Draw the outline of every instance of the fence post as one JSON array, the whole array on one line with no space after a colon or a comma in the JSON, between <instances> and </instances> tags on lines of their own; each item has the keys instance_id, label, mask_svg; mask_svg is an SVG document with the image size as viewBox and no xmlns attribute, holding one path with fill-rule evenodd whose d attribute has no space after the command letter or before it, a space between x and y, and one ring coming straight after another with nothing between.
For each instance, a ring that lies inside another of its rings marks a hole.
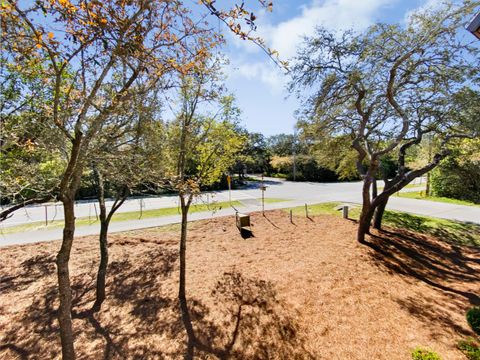
<instances>
[{"instance_id":1,"label":"fence post","mask_svg":"<svg viewBox=\"0 0 480 360\"><path fill-rule=\"evenodd\" d=\"M344 205L342 209L343 211L343 217L344 219L348 219L348 206Z\"/></svg>"}]
</instances>

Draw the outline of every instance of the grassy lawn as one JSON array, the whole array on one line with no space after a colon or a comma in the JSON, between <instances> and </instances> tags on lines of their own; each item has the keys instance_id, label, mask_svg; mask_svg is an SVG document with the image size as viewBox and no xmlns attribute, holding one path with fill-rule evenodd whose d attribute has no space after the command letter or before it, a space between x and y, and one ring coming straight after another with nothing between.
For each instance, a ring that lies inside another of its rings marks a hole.
<instances>
[{"instance_id":1,"label":"grassy lawn","mask_svg":"<svg viewBox=\"0 0 480 360\"><path fill-rule=\"evenodd\" d=\"M46 227L44 222L34 222L17 226L7 227L1 230L2 234L7 234L20 232L40 230L49 230L58 228L62 228L64 223L63 220L55 220L48 223ZM177 215L180 211L178 207L173 207L171 208L164 208L160 209L144 210L141 219ZM230 202L219 202L210 205L204 204L195 204L191 206L190 213L206 211L216 211L230 206ZM133 220L137 220L141 217L139 211L132 212L116 213L111 220L113 222ZM76 222L77 227L85 226L94 224L99 222L97 221L94 216L89 219L88 217L78 218ZM232 201L231 205L238 207L243 205L238 201Z\"/></svg>"},{"instance_id":2,"label":"grassy lawn","mask_svg":"<svg viewBox=\"0 0 480 360\"><path fill-rule=\"evenodd\" d=\"M425 196L425 192L421 191L419 192L408 192L398 193L393 196L396 196L406 198L426 200L431 201L448 203L460 205L475 206L480 206L480 204L476 204L472 202L463 200L454 199L443 197L429 196Z\"/></svg>"},{"instance_id":3,"label":"grassy lawn","mask_svg":"<svg viewBox=\"0 0 480 360\"><path fill-rule=\"evenodd\" d=\"M465 223L457 221L443 219L417 215L394 211L386 211L384 217L384 224L393 228L399 229L403 229L424 234L432 235L449 242L464 245L476 246L480 247L480 225L472 223ZM342 203L334 202L327 202L308 206L309 215L332 215L341 216L342 212L334 209ZM349 209L349 219L358 220L360 212L360 205ZM291 208L295 216L305 216L305 206Z\"/></svg>"},{"instance_id":4,"label":"grassy lawn","mask_svg":"<svg viewBox=\"0 0 480 360\"><path fill-rule=\"evenodd\" d=\"M334 209L341 203L335 202L327 202L325 203L316 204L312 205L309 205L308 208L309 215L315 216L316 215L339 215L342 213ZM305 216L305 208L306 207L302 206L291 208L293 215L298 216ZM291 209L286 209L287 212Z\"/></svg>"},{"instance_id":5,"label":"grassy lawn","mask_svg":"<svg viewBox=\"0 0 480 360\"><path fill-rule=\"evenodd\" d=\"M276 203L290 201L289 199L273 198L266 198L265 197L264 202L268 204L271 203ZM261 198L257 199L261 202L262 199Z\"/></svg>"}]
</instances>

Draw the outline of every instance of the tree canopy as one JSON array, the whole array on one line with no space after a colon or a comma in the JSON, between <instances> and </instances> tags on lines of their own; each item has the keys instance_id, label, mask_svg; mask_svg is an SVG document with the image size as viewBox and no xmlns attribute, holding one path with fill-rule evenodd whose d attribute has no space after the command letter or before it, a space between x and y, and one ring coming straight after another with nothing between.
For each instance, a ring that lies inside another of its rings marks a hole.
<instances>
[{"instance_id":1,"label":"tree canopy","mask_svg":"<svg viewBox=\"0 0 480 360\"><path fill-rule=\"evenodd\" d=\"M317 29L316 35L306 40L298 55L293 71L292 89L305 99L303 127L319 138L343 136L357 153L356 162L358 170L364 180L362 220L359 230L359 241L368 230L371 217L376 207L384 208L389 196L434 167L449 153L448 144L453 138L472 137L479 133L479 125L467 116L459 116L458 97L468 101L479 96L474 83L479 77L479 67L471 60L479 57L479 46L458 34L477 4L467 2L459 5L446 4L436 9L429 9L412 14L406 27L395 24L375 24L359 35L349 31L337 35L322 28ZM405 157L408 149L419 144L427 133L434 136L440 145L429 163L420 168L409 170L405 165ZM370 186L380 174L382 156L396 155L398 167L394 177L383 176L387 186L381 194L370 197ZM466 111L463 105L460 112ZM466 91L471 97L464 96Z\"/></svg>"}]
</instances>

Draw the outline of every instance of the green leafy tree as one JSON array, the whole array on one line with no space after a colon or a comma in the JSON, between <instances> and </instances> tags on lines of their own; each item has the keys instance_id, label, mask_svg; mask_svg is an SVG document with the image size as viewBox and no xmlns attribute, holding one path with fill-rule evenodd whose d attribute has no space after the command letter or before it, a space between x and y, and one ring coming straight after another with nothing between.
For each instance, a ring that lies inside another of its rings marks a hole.
<instances>
[{"instance_id":1,"label":"green leafy tree","mask_svg":"<svg viewBox=\"0 0 480 360\"><path fill-rule=\"evenodd\" d=\"M480 203L480 141L476 139L474 140L464 140L459 145L452 149L450 156L445 159L432 173L431 186L433 195L464 200Z\"/></svg>"},{"instance_id":2,"label":"green leafy tree","mask_svg":"<svg viewBox=\"0 0 480 360\"><path fill-rule=\"evenodd\" d=\"M1 40L5 56L22 71L28 73L33 58L39 65L38 75L44 82L44 88L48 98L44 105L44 121L62 135L57 138L58 150L64 153L66 163L58 187L58 198L63 203L64 215L64 228L62 244L56 259L59 289L59 307L58 314L63 359L75 359L74 334L71 317L72 303L69 269L70 256L75 232L75 216L74 201L85 168L89 162L89 150L115 112L137 92L139 83L147 83L149 87L166 82L172 75L190 73L206 55L222 41L220 37L207 23L195 21L196 16L180 2L148 1L138 0L127 2L109 1L19 1L9 0L2 4L2 29ZM32 93L24 93L30 98Z\"/></svg>"},{"instance_id":3,"label":"green leafy tree","mask_svg":"<svg viewBox=\"0 0 480 360\"><path fill-rule=\"evenodd\" d=\"M290 156L294 154L307 154L308 152L306 144L293 134L277 134L279 135L274 135L267 138L267 145L272 156L279 156L281 157L286 156Z\"/></svg>"},{"instance_id":4,"label":"green leafy tree","mask_svg":"<svg viewBox=\"0 0 480 360\"><path fill-rule=\"evenodd\" d=\"M167 125L167 146L166 153L167 175L169 179L170 186L178 193L181 211L181 227L179 249L180 264L179 275L179 300L182 318L188 338L186 358L192 359L197 341L192 324L186 296L186 252L189 209L195 197L201 194L201 188L217 182L221 177L235 162L235 156L240 150L245 140L235 132L235 125L228 121L228 116L225 112L225 107L219 104L221 109L217 114L223 114L223 120L211 115L202 115L202 104L209 103L210 105L216 103L221 99L221 95L217 92L219 78L217 73L218 69L215 65L207 64L194 76L182 78L179 97L179 108L175 119Z\"/></svg>"},{"instance_id":5,"label":"green leafy tree","mask_svg":"<svg viewBox=\"0 0 480 360\"><path fill-rule=\"evenodd\" d=\"M198 68L214 49L223 42L223 38L206 19L211 14L225 23L229 29L243 39L253 41L265 50L273 58L275 53L264 46L263 42L252 34L255 29L255 16L241 4L235 4L225 9L215 7L214 1L199 1L207 14L190 10L193 4L180 1L138 0L124 2L112 0L101 1L22 1L8 0L3 2L1 15L2 27L1 39L2 51L8 60L23 72L28 74L32 61L40 65L38 75L44 82L43 88L49 99L43 103L45 114L45 122L61 134L58 138L58 152L64 154L65 164L58 187L58 198L63 204L65 223L62 244L56 259L59 288L59 307L58 314L63 359L75 359L74 336L71 317L72 299L69 270L69 263L75 230L75 215L74 202L85 168L89 162L90 149L106 124L117 110L137 93L139 83L147 83L150 88L160 83L168 87L168 80L179 74L183 76L198 72ZM261 5L271 11L272 4L259 0ZM33 93L19 93L33 98ZM121 74L123 81L118 81L117 74ZM240 23L247 23L243 29Z\"/></svg>"},{"instance_id":6,"label":"green leafy tree","mask_svg":"<svg viewBox=\"0 0 480 360\"><path fill-rule=\"evenodd\" d=\"M234 172L236 172L241 179L245 173L264 173L269 174L271 169L270 168L271 153L269 150L265 135L258 133L250 133L245 130L237 130L240 132L246 137L246 142L241 152L237 156L236 162L232 168Z\"/></svg>"},{"instance_id":7,"label":"green leafy tree","mask_svg":"<svg viewBox=\"0 0 480 360\"><path fill-rule=\"evenodd\" d=\"M106 281L108 261L108 233L109 225L116 211L120 208L127 198L143 185L162 177L164 171L162 158L164 154L162 140L165 140L164 125L160 118L160 105L157 92L153 90L149 95L139 90L139 93L121 107L112 116L112 120L104 126L100 137L94 142L89 155L91 174L99 205L100 232L99 236L100 258L96 282L96 298L92 308L92 312L99 312L106 296ZM113 196L114 202L107 211L105 199L107 190ZM150 141L155 137L157 141Z\"/></svg>"},{"instance_id":8,"label":"green leafy tree","mask_svg":"<svg viewBox=\"0 0 480 360\"><path fill-rule=\"evenodd\" d=\"M57 129L45 123L44 119L47 115L44 110L44 106L49 100L49 96L45 89L40 73L41 67L37 61L30 61L28 71L23 71L18 65L13 63L2 53L0 60L0 127L1 131L0 154L0 167L2 174L0 178L0 190L1 202L6 205L0 214L0 221L4 220L16 211L26 205L45 202L55 198L65 164L64 158L56 140L59 134Z\"/></svg>"},{"instance_id":9,"label":"green leafy tree","mask_svg":"<svg viewBox=\"0 0 480 360\"><path fill-rule=\"evenodd\" d=\"M465 40L459 33L476 5L469 2L461 5L446 4L438 9L430 9L413 14L405 28L398 25L377 24L371 27L364 33L356 35L351 33L333 34L324 29L318 29L315 36L307 40L298 56L297 63L293 70L292 90L296 89L301 96L306 86L313 88L313 96L309 96L305 104L305 114L308 124L319 137L333 137L341 135L349 138L349 144L357 153L356 166L363 180L362 197L363 201L357 237L359 242L364 242L374 216L374 227L380 228L384 210L390 196L401 189L417 177L421 176L437 166L449 153L448 143L454 138L477 136L479 124L461 113L470 107L464 106L458 109L455 99L461 92L468 91L473 81L478 75L478 66L470 60L478 57L479 49ZM405 165L408 150L418 145L427 134L435 138L439 145L430 162L419 168L410 169ZM394 178L388 178L387 173L383 174L385 186L382 192L370 191L378 176L382 176L382 159L395 157L397 168Z\"/></svg>"}]
</instances>

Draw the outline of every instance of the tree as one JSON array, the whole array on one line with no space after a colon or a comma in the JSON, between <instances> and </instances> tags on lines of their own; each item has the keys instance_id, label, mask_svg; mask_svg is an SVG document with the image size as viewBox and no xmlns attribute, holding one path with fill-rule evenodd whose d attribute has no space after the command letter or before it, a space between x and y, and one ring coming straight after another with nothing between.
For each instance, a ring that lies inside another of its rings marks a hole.
<instances>
[{"instance_id":1,"label":"tree","mask_svg":"<svg viewBox=\"0 0 480 360\"><path fill-rule=\"evenodd\" d=\"M170 181L172 188L178 192L181 210L181 227L179 253L180 262L179 279L179 290L178 294L183 323L188 335L187 352L185 358L193 359L196 339L189 312L186 294L186 256L188 213L193 200L200 192L201 187L213 184L232 166L235 160L235 154L241 149L244 139L235 132L235 126L227 120L228 116L224 117L223 121L217 121L215 116L203 115L199 114L204 103L213 103L220 98L217 89L217 66L206 63L195 76L182 78L179 97L180 97L179 110L175 119L167 125L167 161L170 172ZM216 114L225 114L222 108Z\"/></svg>"},{"instance_id":2,"label":"tree","mask_svg":"<svg viewBox=\"0 0 480 360\"><path fill-rule=\"evenodd\" d=\"M0 178L0 201L7 206L0 213L0 222L11 216L13 212L27 205L49 201L55 197L60 180L62 170L65 166L61 153L56 146L52 144L58 135L56 129L45 125L42 120L46 115L43 110L43 105L48 97L45 91L43 82L39 74L39 65L34 61L29 62L27 71L22 71L14 63L9 63L3 52L0 58L0 127L2 136L0 144L0 167L2 174Z\"/></svg>"},{"instance_id":3,"label":"tree","mask_svg":"<svg viewBox=\"0 0 480 360\"><path fill-rule=\"evenodd\" d=\"M64 207L65 223L62 245L57 256L57 267L60 304L58 314L62 346L63 359L75 358L71 314L72 303L69 270L69 261L75 228L75 219L73 202L80 183L91 145L112 113L135 93L135 83L144 78L152 86L160 82L167 86L166 78L173 73L179 73L185 76L194 71L198 63L224 39L206 22L206 15L192 12L180 1L138 0L123 2L111 0L101 2L77 0L21 2L8 0L2 4L2 44L9 60L23 71L29 68L29 63L34 59L40 66L39 75L45 82L44 88L49 97L45 103L46 121L58 130L62 136L59 147L64 151L65 167L58 186L58 196ZM231 8L217 9L214 5L215 1L203 1L199 2L241 38L255 42L273 58L276 54L265 46L261 40L253 36L255 15L242 5L234 4ZM260 4L271 11L272 4L259 0ZM123 75L123 81L116 81L117 74ZM247 24L246 30L241 28L241 21Z\"/></svg>"},{"instance_id":4,"label":"tree","mask_svg":"<svg viewBox=\"0 0 480 360\"><path fill-rule=\"evenodd\" d=\"M233 167L234 172L238 173L239 177L242 178L245 172L256 173L270 173L270 165L271 155L264 135L260 133L249 133L248 131L239 129L238 131L244 135L247 139L245 145L240 153L238 154L235 165Z\"/></svg>"},{"instance_id":5,"label":"tree","mask_svg":"<svg viewBox=\"0 0 480 360\"><path fill-rule=\"evenodd\" d=\"M453 149L451 153L432 173L432 191L435 196L445 197L475 202L479 205L480 201L480 143L479 139L474 140L466 139Z\"/></svg>"},{"instance_id":6,"label":"tree","mask_svg":"<svg viewBox=\"0 0 480 360\"><path fill-rule=\"evenodd\" d=\"M2 7L2 40L10 61L22 69L27 69L32 58L36 58L40 66L39 75L45 82L44 86L49 97L45 104L46 122L57 128L62 135L60 150L65 151L66 165L58 187L58 197L63 204L65 223L62 244L57 256L57 267L60 303L58 313L63 359L75 359L74 340L71 317L72 298L69 271L69 262L75 229L74 199L78 189L90 147L111 115L137 91L136 82L146 78L151 86L165 80L171 74L178 73L187 74L206 53L222 40L204 22L196 21L190 11L180 2L135 0L130 2L106 1L101 2L39 1L33 3L8 0ZM118 82L118 74L124 78Z\"/></svg>"},{"instance_id":7,"label":"tree","mask_svg":"<svg viewBox=\"0 0 480 360\"><path fill-rule=\"evenodd\" d=\"M320 137L314 132L309 132L310 128L307 123L300 122L299 125L302 130L301 136L308 145L309 151L321 167L334 171L340 180L355 180L359 178L358 170L355 164L356 162L357 155L354 149L352 149L349 143L349 137L345 135L341 135L330 137Z\"/></svg>"},{"instance_id":8,"label":"tree","mask_svg":"<svg viewBox=\"0 0 480 360\"><path fill-rule=\"evenodd\" d=\"M160 140L164 137L163 124L159 117L160 106L156 91L148 95L135 96L114 114L108 126L104 126L101 136L96 140L89 156L93 182L96 189L99 206L100 233L99 235L100 259L96 282L96 298L92 308L92 312L99 312L106 296L106 280L108 261L108 230L112 217L125 201L138 187L163 175L162 166L163 144ZM114 201L108 212L105 201L105 195L107 187L114 197ZM151 142L152 137L157 141Z\"/></svg>"},{"instance_id":9,"label":"tree","mask_svg":"<svg viewBox=\"0 0 480 360\"><path fill-rule=\"evenodd\" d=\"M293 167L294 156L289 156L281 157L277 156L273 156L270 163L272 170L278 174L286 175L287 180L300 181L332 182L339 179L333 171L320 165L313 156L302 154L295 156L295 175L293 171L294 165Z\"/></svg>"},{"instance_id":10,"label":"tree","mask_svg":"<svg viewBox=\"0 0 480 360\"><path fill-rule=\"evenodd\" d=\"M279 135L274 135L267 138L267 145L272 155L283 157L284 156L290 156L294 154L307 154L306 144L302 142L295 138L295 135L289 134L277 134Z\"/></svg>"},{"instance_id":11,"label":"tree","mask_svg":"<svg viewBox=\"0 0 480 360\"><path fill-rule=\"evenodd\" d=\"M363 179L362 205L357 238L362 243L370 229L371 221L375 214L374 227L380 228L384 210L390 196L401 189L417 177L426 173L438 165L449 153L448 144L452 139L475 136L478 132L478 125L458 115L459 109L454 108L454 98L471 85L472 79L478 75L478 67L470 60L478 57L478 48L466 42L458 33L474 6L468 2L459 6L447 4L439 9L422 11L412 15L407 26L376 24L362 34L344 33L339 36L319 28L315 37L308 39L299 53L291 88L301 91L304 86L314 87L314 95L307 100L305 110L309 118L309 125L314 127L317 134L328 137L341 135L349 137L350 144L357 153L357 168ZM405 164L407 151L420 143L427 134L434 137L440 145L429 163L421 167L409 170ZM386 156L395 156L398 164L397 172L393 178L384 177L385 187L378 195L374 186L380 173L382 159Z\"/></svg>"}]
</instances>

